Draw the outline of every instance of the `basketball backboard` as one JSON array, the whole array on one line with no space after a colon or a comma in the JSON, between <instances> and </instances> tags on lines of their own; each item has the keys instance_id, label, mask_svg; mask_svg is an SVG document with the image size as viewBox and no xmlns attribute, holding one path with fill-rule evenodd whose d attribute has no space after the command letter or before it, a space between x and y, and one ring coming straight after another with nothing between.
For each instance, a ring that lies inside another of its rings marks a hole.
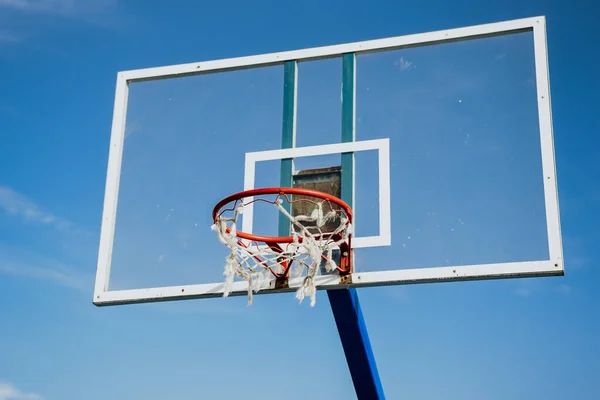
<instances>
[{"instance_id":1,"label":"basketball backboard","mask_svg":"<svg viewBox=\"0 0 600 400\"><path fill-rule=\"evenodd\" d=\"M302 171L326 168L341 173L341 197L353 207L353 272L350 280L333 273L316 276L317 289L559 275L564 273L555 166L545 25L543 16L497 23L300 50L121 72L118 73L94 300L95 305L106 305L223 296L223 266L228 253L211 230L211 212L218 201L233 193L254 188L286 186L303 180ZM281 227L277 211L269 208L249 207L241 217L244 231L276 236ZM283 287L266 281L258 294L295 291L299 281ZM247 295L247 282L235 281L230 295Z\"/></svg>"}]
</instances>

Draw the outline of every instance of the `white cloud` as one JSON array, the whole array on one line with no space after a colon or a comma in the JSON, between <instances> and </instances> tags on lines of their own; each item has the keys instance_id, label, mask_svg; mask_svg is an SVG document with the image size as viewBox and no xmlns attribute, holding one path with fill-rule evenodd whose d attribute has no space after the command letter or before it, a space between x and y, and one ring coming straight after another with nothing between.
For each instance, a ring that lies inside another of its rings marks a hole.
<instances>
[{"instance_id":1,"label":"white cloud","mask_svg":"<svg viewBox=\"0 0 600 400\"><path fill-rule=\"evenodd\" d=\"M590 265L591 263L589 258L585 256L570 256L565 262L566 266L567 264L569 268L577 268L575 269L586 267Z\"/></svg>"},{"instance_id":2,"label":"white cloud","mask_svg":"<svg viewBox=\"0 0 600 400\"><path fill-rule=\"evenodd\" d=\"M125 137L124 139L125 141L129 139L129 137L138 132L141 131L141 125L138 121L132 121L127 123L125 131Z\"/></svg>"},{"instance_id":3,"label":"white cloud","mask_svg":"<svg viewBox=\"0 0 600 400\"><path fill-rule=\"evenodd\" d=\"M13 385L9 383L4 383L0 382L0 400L43 400L43 397L37 394L33 393L29 393L23 392Z\"/></svg>"},{"instance_id":4,"label":"white cloud","mask_svg":"<svg viewBox=\"0 0 600 400\"><path fill-rule=\"evenodd\" d=\"M0 0L0 25L3 29L0 33L0 45L15 45L23 43L42 34L46 35L48 30L57 24L63 24L65 19L82 21L96 27L113 29L122 25L124 16L119 13L117 0ZM44 20L43 24L39 22L40 18ZM23 23L29 19L30 23Z\"/></svg>"},{"instance_id":5,"label":"white cloud","mask_svg":"<svg viewBox=\"0 0 600 400\"><path fill-rule=\"evenodd\" d=\"M73 7L74 1L68 0L0 0L0 6L19 10L37 12L63 12Z\"/></svg>"},{"instance_id":6,"label":"white cloud","mask_svg":"<svg viewBox=\"0 0 600 400\"><path fill-rule=\"evenodd\" d=\"M75 289L82 290L88 289L81 279L74 275L74 271L66 269L56 269L16 264L11 264L0 261L0 274L25 277L48 281Z\"/></svg>"},{"instance_id":7,"label":"white cloud","mask_svg":"<svg viewBox=\"0 0 600 400\"><path fill-rule=\"evenodd\" d=\"M7 30L0 30L0 44L13 44L20 43L22 39L22 38L14 33Z\"/></svg>"},{"instance_id":8,"label":"white cloud","mask_svg":"<svg viewBox=\"0 0 600 400\"><path fill-rule=\"evenodd\" d=\"M523 288L519 288L517 289L516 290L516 294L521 295L519 296L527 297L531 294L530 290Z\"/></svg>"},{"instance_id":9,"label":"white cloud","mask_svg":"<svg viewBox=\"0 0 600 400\"><path fill-rule=\"evenodd\" d=\"M400 67L401 70L403 71L407 71L415 67L412 61L406 60L402 57L400 59L395 62L394 61L394 65Z\"/></svg>"},{"instance_id":10,"label":"white cloud","mask_svg":"<svg viewBox=\"0 0 600 400\"><path fill-rule=\"evenodd\" d=\"M7 186L0 186L0 215L3 209L8 216L21 219L24 223L50 227L59 232L51 237L57 239L53 254L48 256L38 253L29 246L21 248L0 243L0 275L6 275L39 280L85 292L90 290L92 279L90 273L82 273L81 270L56 259L59 249L63 248L70 261L81 262L87 262L87 253L84 261L80 254L82 249L88 249L92 243L89 239L89 233L67 220L45 210L27 197Z\"/></svg>"},{"instance_id":11,"label":"white cloud","mask_svg":"<svg viewBox=\"0 0 600 400\"><path fill-rule=\"evenodd\" d=\"M562 294L566 295L570 295L572 292L572 287L568 285L564 284L560 284L559 286L559 290Z\"/></svg>"},{"instance_id":12,"label":"white cloud","mask_svg":"<svg viewBox=\"0 0 600 400\"><path fill-rule=\"evenodd\" d=\"M154 309L160 312L172 314L204 314L227 315L238 315L247 312L247 298L243 296L239 296L237 297L208 299L198 302L188 302L184 301L178 302L168 302L155 304ZM262 295L260 300L263 300ZM255 302L257 301L255 297Z\"/></svg>"},{"instance_id":13,"label":"white cloud","mask_svg":"<svg viewBox=\"0 0 600 400\"><path fill-rule=\"evenodd\" d=\"M394 286L386 289L386 291L390 298L400 301L405 302L410 300L409 289L407 286L400 285L398 286Z\"/></svg>"},{"instance_id":14,"label":"white cloud","mask_svg":"<svg viewBox=\"0 0 600 400\"><path fill-rule=\"evenodd\" d=\"M62 230L69 230L74 228L72 223L64 219L57 217L51 213L43 210L36 204L25 196L21 194L9 187L5 186L0 186L0 209L4 209L7 214L20 217L27 222L34 222L53 226Z\"/></svg>"},{"instance_id":15,"label":"white cloud","mask_svg":"<svg viewBox=\"0 0 600 400\"><path fill-rule=\"evenodd\" d=\"M6 8L29 13L37 13L58 14L68 16L72 16L80 14L89 14L95 12L100 12L112 8L115 4L115 0L0 0L0 8Z\"/></svg>"},{"instance_id":16,"label":"white cloud","mask_svg":"<svg viewBox=\"0 0 600 400\"><path fill-rule=\"evenodd\" d=\"M51 283L88 293L92 284L92 278L89 274L85 274L73 267L56 260L38 255L30 251L6 246L0 245L0 274L46 281Z\"/></svg>"}]
</instances>

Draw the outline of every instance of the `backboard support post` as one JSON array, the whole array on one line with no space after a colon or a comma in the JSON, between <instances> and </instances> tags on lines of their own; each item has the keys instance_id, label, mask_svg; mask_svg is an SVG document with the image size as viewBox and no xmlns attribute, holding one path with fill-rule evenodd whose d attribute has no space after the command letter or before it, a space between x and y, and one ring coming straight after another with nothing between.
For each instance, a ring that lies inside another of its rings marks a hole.
<instances>
[{"instance_id":1,"label":"backboard support post","mask_svg":"<svg viewBox=\"0 0 600 400\"><path fill-rule=\"evenodd\" d=\"M363 318L357 291L353 288L348 289L327 290L328 297L334 316L342 345L358 399L386 399L380 379L365 322ZM355 140L355 86L356 76L355 62L356 58L354 52L343 55L342 92L342 142L351 142ZM354 206L354 153L342 153L341 188L341 198L352 207Z\"/></svg>"},{"instance_id":2,"label":"backboard support post","mask_svg":"<svg viewBox=\"0 0 600 400\"><path fill-rule=\"evenodd\" d=\"M283 102L282 144L282 148L290 148L295 147L296 137L296 121L297 87L297 61L288 61L284 63L284 79ZM292 158L281 160L280 181L280 187L292 187L292 176L294 167ZM290 229L290 222L282 213L279 217L279 236L285 236L289 235ZM290 204L284 203L282 206L290 213Z\"/></svg>"},{"instance_id":3,"label":"backboard support post","mask_svg":"<svg viewBox=\"0 0 600 400\"><path fill-rule=\"evenodd\" d=\"M358 400L368 399L381 400L385 398L376 365L356 289L355 288L327 290L329 300ZM354 152L341 153L341 166L332 166L325 168L301 171L294 174L293 159L281 159L281 187L298 187L326 192L342 199L352 207L354 202ZM355 142L355 53L349 53L342 56L342 142ZM297 64L294 60L284 63L284 76L282 148L295 147L296 106L298 74ZM290 233L289 219L279 219L279 235L284 236ZM288 210L294 214L296 210Z\"/></svg>"},{"instance_id":4,"label":"backboard support post","mask_svg":"<svg viewBox=\"0 0 600 400\"><path fill-rule=\"evenodd\" d=\"M350 289L328 290L327 292L340 338L356 393L359 400L367 399L384 400L385 396L377 368L375 359L360 305L357 290L352 288Z\"/></svg>"}]
</instances>

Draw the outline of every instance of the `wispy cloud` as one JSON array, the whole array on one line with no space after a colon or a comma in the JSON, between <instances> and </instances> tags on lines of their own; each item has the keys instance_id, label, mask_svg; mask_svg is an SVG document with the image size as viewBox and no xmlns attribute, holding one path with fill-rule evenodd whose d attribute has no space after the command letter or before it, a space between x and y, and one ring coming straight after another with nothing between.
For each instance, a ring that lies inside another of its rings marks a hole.
<instances>
[{"instance_id":1,"label":"wispy cloud","mask_svg":"<svg viewBox=\"0 0 600 400\"><path fill-rule=\"evenodd\" d=\"M74 229L74 225L66 219L60 218L44 210L34 202L22 194L7 186L0 186L0 209L2 209L9 215L21 218L24 222L31 222L54 226L61 230L70 230Z\"/></svg>"},{"instance_id":2,"label":"wispy cloud","mask_svg":"<svg viewBox=\"0 0 600 400\"><path fill-rule=\"evenodd\" d=\"M403 58L405 57L401 57L400 59L394 62L394 65L400 68L401 71L408 71L416 67L413 63L413 61L410 61Z\"/></svg>"},{"instance_id":3,"label":"wispy cloud","mask_svg":"<svg viewBox=\"0 0 600 400\"><path fill-rule=\"evenodd\" d=\"M10 247L0 245L0 274L39 280L88 293L92 284L93 277L89 274L85 274L76 268L50 258L41 256L32 252Z\"/></svg>"},{"instance_id":4,"label":"wispy cloud","mask_svg":"<svg viewBox=\"0 0 600 400\"><path fill-rule=\"evenodd\" d=\"M81 257L77 253L80 249L90 247L89 233L66 219L57 216L46 210L24 195L7 186L0 186L0 212L4 211L7 215L18 219L32 226L43 226L53 228L58 233L51 236L57 240L52 255L41 255L28 246L22 248L0 244L0 275L7 275L38 280L69 288L87 292L92 284L90 274L84 274L78 269L54 258L62 248L66 250L64 253L68 260L76 259L81 263ZM73 240L77 240L76 245L73 245Z\"/></svg>"},{"instance_id":5,"label":"wispy cloud","mask_svg":"<svg viewBox=\"0 0 600 400\"><path fill-rule=\"evenodd\" d=\"M529 289L521 288L519 288L515 290L516 294L523 297L527 297L530 296L531 292Z\"/></svg>"},{"instance_id":6,"label":"wispy cloud","mask_svg":"<svg viewBox=\"0 0 600 400\"><path fill-rule=\"evenodd\" d=\"M564 282L564 278L560 278L560 280L545 278L535 278L531 279L523 279L517 280L510 284L515 295L522 297L555 297L557 293L566 296L572 295L574 293L575 287Z\"/></svg>"},{"instance_id":7,"label":"wispy cloud","mask_svg":"<svg viewBox=\"0 0 600 400\"><path fill-rule=\"evenodd\" d=\"M43 400L43 397L37 394L33 393L27 393L20 390L15 386L9 383L4 382L0 382L0 400Z\"/></svg>"},{"instance_id":8,"label":"wispy cloud","mask_svg":"<svg viewBox=\"0 0 600 400\"><path fill-rule=\"evenodd\" d=\"M565 250L565 268L571 270L577 270L591 266L591 259L588 254L590 254L589 249L594 247L594 241L587 237L582 236L564 235L563 238L563 246Z\"/></svg>"},{"instance_id":9,"label":"wispy cloud","mask_svg":"<svg viewBox=\"0 0 600 400\"><path fill-rule=\"evenodd\" d=\"M564 284L560 284L558 287L559 291L563 294L568 296L569 295L572 293L572 287L568 285Z\"/></svg>"},{"instance_id":10,"label":"wispy cloud","mask_svg":"<svg viewBox=\"0 0 600 400\"><path fill-rule=\"evenodd\" d=\"M32 266L20 264L10 264L0 260L0 274L25 277L30 278L47 281L74 289L81 290L88 290L89 286L85 284L84 280L74 274L75 270L64 268L57 269Z\"/></svg>"},{"instance_id":11,"label":"wispy cloud","mask_svg":"<svg viewBox=\"0 0 600 400\"><path fill-rule=\"evenodd\" d=\"M66 0L0 0L0 6L10 8L27 11L53 11L59 9L64 9L69 7L70 1Z\"/></svg>"},{"instance_id":12,"label":"wispy cloud","mask_svg":"<svg viewBox=\"0 0 600 400\"><path fill-rule=\"evenodd\" d=\"M0 0L0 7L28 13L36 13L57 14L65 16L75 16L81 14L87 14L104 11L113 8L117 2L113 0Z\"/></svg>"},{"instance_id":13,"label":"wispy cloud","mask_svg":"<svg viewBox=\"0 0 600 400\"><path fill-rule=\"evenodd\" d=\"M200 302L188 302L184 301L178 302L173 302L159 303L155 305L157 311L173 314L213 314L222 315L241 314L247 311L247 298L242 296L224 299L218 298L209 300L207 299Z\"/></svg>"},{"instance_id":14,"label":"wispy cloud","mask_svg":"<svg viewBox=\"0 0 600 400\"><path fill-rule=\"evenodd\" d=\"M132 135L142 130L140 129L142 128L140 123L136 121L131 121L133 122L128 122L126 127L125 130L125 135L124 140L128 140Z\"/></svg>"},{"instance_id":15,"label":"wispy cloud","mask_svg":"<svg viewBox=\"0 0 600 400\"><path fill-rule=\"evenodd\" d=\"M539 279L532 278L534 279L518 279L514 281L507 281L512 286L515 294L521 297L526 297L537 296L547 291L547 286L549 282Z\"/></svg>"},{"instance_id":16,"label":"wispy cloud","mask_svg":"<svg viewBox=\"0 0 600 400\"><path fill-rule=\"evenodd\" d=\"M568 268L578 269L583 268L588 266L592 263L591 262L590 258L583 255L577 255L569 257L565 260L565 265L568 265Z\"/></svg>"},{"instance_id":17,"label":"wispy cloud","mask_svg":"<svg viewBox=\"0 0 600 400\"><path fill-rule=\"evenodd\" d=\"M41 35L47 36L49 30L56 26L64 27L64 19L82 21L92 26L113 29L124 26L124 16L119 12L117 0L0 0L0 25L2 29L0 33L0 46L11 46L24 44ZM43 50L48 51L44 46Z\"/></svg>"},{"instance_id":18,"label":"wispy cloud","mask_svg":"<svg viewBox=\"0 0 600 400\"><path fill-rule=\"evenodd\" d=\"M22 42L22 38L15 33L7 30L0 30L0 44L14 44Z\"/></svg>"},{"instance_id":19,"label":"wispy cloud","mask_svg":"<svg viewBox=\"0 0 600 400\"><path fill-rule=\"evenodd\" d=\"M21 114L17 108L12 105L7 103L0 100L0 114L12 118L21 118ZM2 38L3 33L4 32L0 31L0 46L4 43L19 43L16 41L12 41L8 40L4 42ZM11 135L11 130L3 132L6 135ZM13 40L17 40L16 35Z\"/></svg>"}]
</instances>

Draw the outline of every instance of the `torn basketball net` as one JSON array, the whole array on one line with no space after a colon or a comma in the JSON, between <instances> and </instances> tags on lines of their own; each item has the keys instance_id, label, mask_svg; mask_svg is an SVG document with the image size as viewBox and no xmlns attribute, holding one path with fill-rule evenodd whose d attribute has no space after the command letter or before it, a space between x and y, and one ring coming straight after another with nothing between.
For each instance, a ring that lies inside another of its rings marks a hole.
<instances>
[{"instance_id":1,"label":"torn basketball net","mask_svg":"<svg viewBox=\"0 0 600 400\"><path fill-rule=\"evenodd\" d=\"M351 239L352 215L351 208L341 200L328 194L310 190L294 188L269 188L252 190L238 193L222 200L214 209L212 230L216 231L219 241L227 247L230 252L226 259L224 270L225 281L224 298L230 294L234 278L238 277L248 282L248 305L252 304L253 292L257 292L264 287L274 278L276 287L286 287L290 278L305 277L296 292L296 298L301 302L307 295L311 300L311 307L316 303L316 288L315 277L322 268L329 273L337 270L341 276L351 273ZM289 220L291 227L291 236L274 237L250 234L237 229L238 218L244 211L245 207L258 202L270 204L275 207ZM296 203L304 202L304 208L310 210L308 215L293 215L284 207L286 201L291 207ZM334 259L334 251L339 251L339 266ZM334 230L324 231L325 226L334 226ZM232 202L228 209L223 207ZM296 199L294 195L303 196Z\"/></svg>"}]
</instances>

